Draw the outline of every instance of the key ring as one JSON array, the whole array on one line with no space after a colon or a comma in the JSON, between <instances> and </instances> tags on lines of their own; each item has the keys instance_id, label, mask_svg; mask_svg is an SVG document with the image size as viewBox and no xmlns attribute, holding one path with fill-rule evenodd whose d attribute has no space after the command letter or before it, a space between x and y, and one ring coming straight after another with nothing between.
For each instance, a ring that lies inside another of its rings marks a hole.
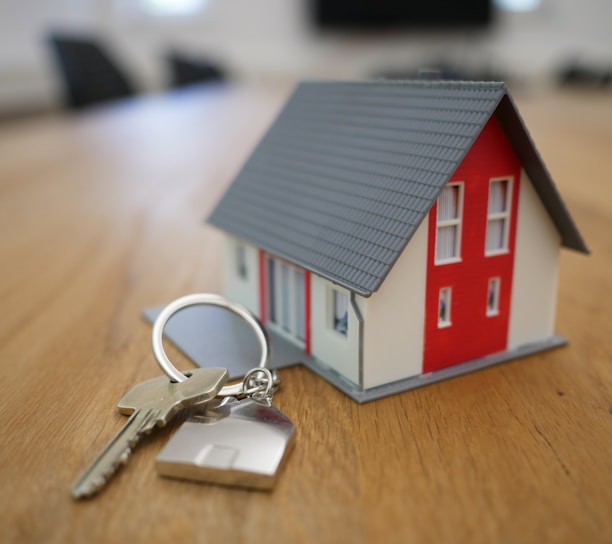
<instances>
[{"instance_id":1,"label":"key ring","mask_svg":"<svg viewBox=\"0 0 612 544\"><path fill-rule=\"evenodd\" d=\"M171 363L163 347L163 331L170 317L180 310L193 305L210 305L224 308L244 319L254 332L259 342L261 349L261 356L258 366L248 372L246 377L242 382L222 387L217 396L235 396L254 393L247 389L247 378L262 370L266 376L271 372L266 368L271 362L271 345L269 337L261 322L245 307L219 295L203 293L197 293L184 296L173 301L164 308L154 322L152 334L152 346L154 355L160 367L169 378L177 383L189 379Z\"/></svg>"}]
</instances>

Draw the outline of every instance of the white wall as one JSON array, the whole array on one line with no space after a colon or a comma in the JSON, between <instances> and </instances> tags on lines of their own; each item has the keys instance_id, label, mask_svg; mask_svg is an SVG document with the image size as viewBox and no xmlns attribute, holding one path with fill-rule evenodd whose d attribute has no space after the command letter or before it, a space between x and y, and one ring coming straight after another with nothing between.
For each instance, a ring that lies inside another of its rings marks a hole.
<instances>
[{"instance_id":1,"label":"white wall","mask_svg":"<svg viewBox=\"0 0 612 544\"><path fill-rule=\"evenodd\" d=\"M493 31L486 33L435 33L412 31L403 34L367 33L321 35L312 31L306 19L306 0L209 0L203 14L188 19L164 20L139 16L133 9L140 0L0 0L0 109L35 103L53 103L56 89L43 39L49 28L63 28L97 32L109 40L116 51L121 53L124 63L136 76L143 89L158 90L165 86L163 54L169 46L212 56L225 64L233 73L246 78L291 78L320 77L353 78L369 77L385 69L406 69L440 58L466 65L486 65L527 76L548 73L553 65L574 54L610 64L612 40L609 23L612 18L612 3L607 0L542 0L539 10L531 13L501 13Z\"/></svg>"},{"instance_id":2,"label":"white wall","mask_svg":"<svg viewBox=\"0 0 612 544\"><path fill-rule=\"evenodd\" d=\"M311 352L314 357L349 380L358 385L360 380L359 371L359 320L349 301L347 335L342 335L331 327L333 311L330 294L332 288L344 292L350 298L348 291L342 288L333 285L328 281L312 273L311 278Z\"/></svg>"},{"instance_id":3,"label":"white wall","mask_svg":"<svg viewBox=\"0 0 612 544\"><path fill-rule=\"evenodd\" d=\"M554 331L559 259L561 243L560 236L526 175L523 170L521 178L515 257L508 342L509 349L533 342L545 340L552 336Z\"/></svg>"},{"instance_id":4,"label":"white wall","mask_svg":"<svg viewBox=\"0 0 612 544\"><path fill-rule=\"evenodd\" d=\"M364 388L368 388L416 375L422 374L424 331L426 280L427 271L428 217L426 217L391 271L379 291L367 299L362 299L365 322L364 333Z\"/></svg>"},{"instance_id":5,"label":"white wall","mask_svg":"<svg viewBox=\"0 0 612 544\"><path fill-rule=\"evenodd\" d=\"M260 308L259 291L259 264L258 249L232 237L227 236L225 247L224 278L224 293L227 297L240 303L246 307L256 315L259 315ZM238 273L237 268L236 253L238 244L244 245L245 250L247 277L242 279Z\"/></svg>"}]
</instances>

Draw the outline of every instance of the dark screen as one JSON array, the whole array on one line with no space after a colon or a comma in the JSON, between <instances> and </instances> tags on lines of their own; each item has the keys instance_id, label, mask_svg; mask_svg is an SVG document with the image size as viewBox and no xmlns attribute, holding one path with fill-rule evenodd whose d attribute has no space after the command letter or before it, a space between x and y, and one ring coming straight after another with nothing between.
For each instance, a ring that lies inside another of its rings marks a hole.
<instances>
[{"instance_id":1,"label":"dark screen","mask_svg":"<svg viewBox=\"0 0 612 544\"><path fill-rule=\"evenodd\" d=\"M491 11L490 0L311 0L312 14L315 25L322 28L356 28L442 26L464 26L468 25L479 26L485 25L491 21Z\"/></svg>"}]
</instances>

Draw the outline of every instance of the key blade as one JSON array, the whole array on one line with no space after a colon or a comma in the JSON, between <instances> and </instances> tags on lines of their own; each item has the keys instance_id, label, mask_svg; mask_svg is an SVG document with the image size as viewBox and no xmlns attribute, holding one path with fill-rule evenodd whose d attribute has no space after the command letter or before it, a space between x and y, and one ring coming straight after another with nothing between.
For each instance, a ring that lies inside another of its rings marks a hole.
<instances>
[{"instance_id":1,"label":"key blade","mask_svg":"<svg viewBox=\"0 0 612 544\"><path fill-rule=\"evenodd\" d=\"M220 368L201 368L193 371L190 378L180 383L171 382L165 375L141 383L134 387L119 403L119 409L122 413L131 415L127 422L96 458L91 462L72 487L72 494L74 498L90 497L102 488L120 466L126 463L133 449L143 435L148 433L157 426L164 426L181 408L210 401L215 397L228 378L228 370Z\"/></svg>"},{"instance_id":2,"label":"key blade","mask_svg":"<svg viewBox=\"0 0 612 544\"><path fill-rule=\"evenodd\" d=\"M177 409L167 414L166 418L158 423L165 424L176 411L187 401L191 404L197 404L209 401L213 399L229 377L227 369L223 368L197 368L190 371L191 375L186 381L178 383L170 381L169 377L161 376L145 381L132 388L118 403L118 410L125 415L131 414L137 409L142 407L144 398L150 404L154 404L158 406L167 406L168 402L178 403Z\"/></svg>"},{"instance_id":3,"label":"key blade","mask_svg":"<svg viewBox=\"0 0 612 544\"><path fill-rule=\"evenodd\" d=\"M99 455L90 463L73 484L71 490L73 498L85 498L93 495L101 489L118 468L126 463L134 447L142 435L142 429L155 424L155 414L153 410L140 410L134 412L115 437L107 444Z\"/></svg>"}]
</instances>

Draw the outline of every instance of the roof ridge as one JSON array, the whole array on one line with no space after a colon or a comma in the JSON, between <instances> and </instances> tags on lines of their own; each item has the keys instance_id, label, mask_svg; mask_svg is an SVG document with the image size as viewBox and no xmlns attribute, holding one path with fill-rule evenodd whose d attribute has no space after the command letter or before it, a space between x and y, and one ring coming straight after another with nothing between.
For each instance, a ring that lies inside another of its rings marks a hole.
<instances>
[{"instance_id":1,"label":"roof ridge","mask_svg":"<svg viewBox=\"0 0 612 544\"><path fill-rule=\"evenodd\" d=\"M490 89L502 89L507 91L507 86L505 82L501 81L481 81L432 79L384 79L360 80L340 80L309 79L298 82L298 86L305 85L312 85L359 86L381 85L390 86L403 86L426 87L449 88L467 88Z\"/></svg>"}]
</instances>

